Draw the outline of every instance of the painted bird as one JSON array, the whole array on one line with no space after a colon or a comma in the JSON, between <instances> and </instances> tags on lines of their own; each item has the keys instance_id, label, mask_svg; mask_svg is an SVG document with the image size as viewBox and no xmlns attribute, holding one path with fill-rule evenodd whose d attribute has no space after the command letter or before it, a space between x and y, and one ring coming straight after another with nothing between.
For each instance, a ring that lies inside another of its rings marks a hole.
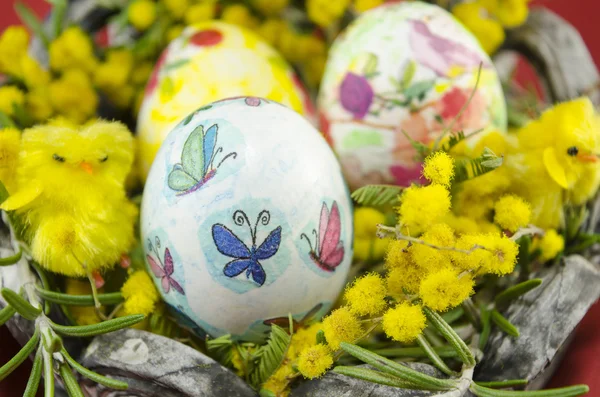
<instances>
[{"instance_id":1,"label":"painted bird","mask_svg":"<svg viewBox=\"0 0 600 397\"><path fill-rule=\"evenodd\" d=\"M518 131L517 136L505 159L504 168L511 180L511 190L527 199L532 205L532 223L545 229L561 227L563 223L563 206L568 203L578 205L582 204L593 197L600 185L600 118L595 112L593 105L587 97L559 104L544 112L539 119L531 122Z\"/></svg>"},{"instance_id":2,"label":"painted bird","mask_svg":"<svg viewBox=\"0 0 600 397\"><path fill-rule=\"evenodd\" d=\"M114 265L134 242L134 224L137 214L137 207L126 198L124 183L133 161L133 138L125 126L116 122L97 121L90 125L78 127L64 123L53 125L38 126L25 131L22 135L16 178L16 190L0 207L7 211L14 211L23 236L30 245L32 257L43 267L51 271L73 277L90 276Z\"/></svg>"}]
</instances>

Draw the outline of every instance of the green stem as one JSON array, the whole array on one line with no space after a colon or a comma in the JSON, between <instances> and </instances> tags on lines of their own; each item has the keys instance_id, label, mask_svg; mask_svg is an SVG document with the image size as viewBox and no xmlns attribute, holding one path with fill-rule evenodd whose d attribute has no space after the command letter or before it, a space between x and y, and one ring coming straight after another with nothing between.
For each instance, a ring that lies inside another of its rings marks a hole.
<instances>
[{"instance_id":1,"label":"green stem","mask_svg":"<svg viewBox=\"0 0 600 397\"><path fill-rule=\"evenodd\" d=\"M519 297L536 288L542 284L542 279L537 278L535 279L531 279L515 285L505 290L501 293L496 296L494 302L496 306L501 307L508 304L511 301Z\"/></svg>"},{"instance_id":2,"label":"green stem","mask_svg":"<svg viewBox=\"0 0 600 397\"><path fill-rule=\"evenodd\" d=\"M128 384L124 382L112 379L99 374L84 367L71 357L64 347L61 351L61 353L65 359L69 364L74 369L83 376L95 382L103 385L110 388L120 390L127 390Z\"/></svg>"},{"instance_id":3,"label":"green stem","mask_svg":"<svg viewBox=\"0 0 600 397\"><path fill-rule=\"evenodd\" d=\"M491 311L482 306L481 311L482 329L479 341L479 350L484 351L486 345L490 335L491 331Z\"/></svg>"},{"instance_id":4,"label":"green stem","mask_svg":"<svg viewBox=\"0 0 600 397\"><path fill-rule=\"evenodd\" d=\"M95 306L93 295L73 295L55 292L44 289L36 285L36 291L41 298L53 303L74 306ZM121 292L112 292L114 293L98 294L97 297L99 302L103 305L115 305L124 301Z\"/></svg>"},{"instance_id":5,"label":"green stem","mask_svg":"<svg viewBox=\"0 0 600 397\"><path fill-rule=\"evenodd\" d=\"M533 391L513 391L497 390L488 388L472 383L470 389L472 393L479 397L574 397L583 395L589 392L589 387L586 385L578 385L556 389L552 389Z\"/></svg>"},{"instance_id":6,"label":"green stem","mask_svg":"<svg viewBox=\"0 0 600 397\"><path fill-rule=\"evenodd\" d=\"M477 385L484 387L497 389L498 388L505 388L519 386L524 386L528 384L528 381L525 379L517 379L513 380L494 381L484 382L476 382Z\"/></svg>"},{"instance_id":7,"label":"green stem","mask_svg":"<svg viewBox=\"0 0 600 397\"><path fill-rule=\"evenodd\" d=\"M70 397L85 397L82 391L80 386L72 372L71 368L66 364L60 364L59 371L66 389Z\"/></svg>"},{"instance_id":8,"label":"green stem","mask_svg":"<svg viewBox=\"0 0 600 397\"><path fill-rule=\"evenodd\" d=\"M404 348L393 348L371 349L372 352L380 355L385 357L402 358L423 358L428 357L426 353L422 348L418 347L408 347ZM433 347L433 348L436 353L439 357L446 358L457 358L457 352L453 347L445 345L447 346Z\"/></svg>"},{"instance_id":9,"label":"green stem","mask_svg":"<svg viewBox=\"0 0 600 397\"><path fill-rule=\"evenodd\" d=\"M373 383L406 389L422 389L422 387L400 379L394 376L381 372L359 367L351 366L336 366L333 370L333 372L363 380Z\"/></svg>"},{"instance_id":10,"label":"green stem","mask_svg":"<svg viewBox=\"0 0 600 397\"><path fill-rule=\"evenodd\" d=\"M422 334L417 337L417 342L421 347L428 357L437 368L441 371L447 375L451 376L455 376L457 373L450 369L443 360L437 353L431 345L426 340Z\"/></svg>"},{"instance_id":11,"label":"green stem","mask_svg":"<svg viewBox=\"0 0 600 397\"><path fill-rule=\"evenodd\" d=\"M480 315L471 298L467 298L462 304L462 306L466 315L469 320L477 330L481 330L481 322Z\"/></svg>"},{"instance_id":12,"label":"green stem","mask_svg":"<svg viewBox=\"0 0 600 397\"><path fill-rule=\"evenodd\" d=\"M136 314L117 318L115 319L109 320L96 324L81 326L68 326L60 325L48 320L49 324L53 330L62 335L77 337L88 337L111 332L131 326L143 320L145 316L141 314Z\"/></svg>"},{"instance_id":13,"label":"green stem","mask_svg":"<svg viewBox=\"0 0 600 397\"><path fill-rule=\"evenodd\" d=\"M53 362L52 355L46 350L42 349L43 362L44 376L44 397L54 397L55 393L54 386L54 375Z\"/></svg>"},{"instance_id":14,"label":"green stem","mask_svg":"<svg viewBox=\"0 0 600 397\"><path fill-rule=\"evenodd\" d=\"M3 258L0 258L0 267L4 266L8 266L12 265L16 263L21 259L22 255L22 251L20 249L17 253L11 256Z\"/></svg>"},{"instance_id":15,"label":"green stem","mask_svg":"<svg viewBox=\"0 0 600 397\"><path fill-rule=\"evenodd\" d=\"M41 378L43 365L42 362L42 354L41 347L39 347L35 357L29 379L22 397L35 397L38 389Z\"/></svg>"},{"instance_id":16,"label":"green stem","mask_svg":"<svg viewBox=\"0 0 600 397\"><path fill-rule=\"evenodd\" d=\"M26 360L29 355L33 352L38 343L40 338L40 334L38 330L36 330L31 338L20 350L15 356L4 365L0 369L0 381L4 379L18 367L22 362Z\"/></svg>"},{"instance_id":17,"label":"green stem","mask_svg":"<svg viewBox=\"0 0 600 397\"><path fill-rule=\"evenodd\" d=\"M423 307L423 310L426 316L429 320L438 330L442 335L456 350L460 359L467 367L471 367L475 365L475 360L470 350L463 340L458 335L451 326L446 323L438 313L433 311L427 307Z\"/></svg>"},{"instance_id":18,"label":"green stem","mask_svg":"<svg viewBox=\"0 0 600 397\"><path fill-rule=\"evenodd\" d=\"M491 313L491 320L503 331L509 335L513 337L519 337L520 334L517 328L507 319L503 316L494 308Z\"/></svg>"},{"instance_id":19,"label":"green stem","mask_svg":"<svg viewBox=\"0 0 600 397\"><path fill-rule=\"evenodd\" d=\"M8 305L7 306L0 310L0 326L1 326L7 321L16 313L15 309L12 306Z\"/></svg>"}]
</instances>

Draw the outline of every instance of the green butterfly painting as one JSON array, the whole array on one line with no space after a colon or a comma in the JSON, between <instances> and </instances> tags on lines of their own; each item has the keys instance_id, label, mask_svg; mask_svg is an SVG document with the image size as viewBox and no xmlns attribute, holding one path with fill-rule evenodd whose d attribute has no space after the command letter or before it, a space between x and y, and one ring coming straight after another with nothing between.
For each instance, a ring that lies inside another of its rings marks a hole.
<instances>
[{"instance_id":1,"label":"green butterfly painting","mask_svg":"<svg viewBox=\"0 0 600 397\"><path fill-rule=\"evenodd\" d=\"M174 165L168 176L168 186L179 195L188 194L197 190L206 184L209 180L213 178L219 168L227 158L236 158L237 152L232 152L223 157L216 167L214 165L217 155L223 151L222 147L217 147L218 125L214 124L204 133L204 125L197 126L189 135L183 147L181 155L181 162Z\"/></svg>"}]
</instances>

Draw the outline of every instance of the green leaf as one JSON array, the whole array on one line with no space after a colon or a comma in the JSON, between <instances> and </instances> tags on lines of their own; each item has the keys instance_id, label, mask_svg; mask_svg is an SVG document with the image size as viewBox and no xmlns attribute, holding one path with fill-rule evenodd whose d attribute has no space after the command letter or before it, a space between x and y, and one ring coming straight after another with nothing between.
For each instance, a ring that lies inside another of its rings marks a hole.
<instances>
[{"instance_id":1,"label":"green leaf","mask_svg":"<svg viewBox=\"0 0 600 397\"><path fill-rule=\"evenodd\" d=\"M482 351L484 350L490 335L491 331L491 311L482 306L480 311L481 315L482 330L480 335L479 344L478 348Z\"/></svg>"},{"instance_id":2,"label":"green leaf","mask_svg":"<svg viewBox=\"0 0 600 397\"><path fill-rule=\"evenodd\" d=\"M360 347L343 341L340 345L342 350L360 360L384 372L428 390L449 390L456 387L457 383L453 380L439 379L414 370L404 365L400 364Z\"/></svg>"},{"instance_id":3,"label":"green leaf","mask_svg":"<svg viewBox=\"0 0 600 397\"><path fill-rule=\"evenodd\" d=\"M376 55L372 53L367 53L363 55L367 57L363 70L363 75L367 76L367 77L372 75L376 73L376 71L378 64L378 59Z\"/></svg>"},{"instance_id":4,"label":"green leaf","mask_svg":"<svg viewBox=\"0 0 600 397\"><path fill-rule=\"evenodd\" d=\"M417 337L417 342L422 349L427 355L427 356L436 367L441 371L449 376L453 376L458 375L454 371L450 369L425 338L422 334Z\"/></svg>"},{"instance_id":5,"label":"green leaf","mask_svg":"<svg viewBox=\"0 0 600 397\"><path fill-rule=\"evenodd\" d=\"M16 311L12 306L8 305L7 306L0 310L0 326L1 326L13 316L16 312Z\"/></svg>"},{"instance_id":6,"label":"green leaf","mask_svg":"<svg viewBox=\"0 0 600 397\"><path fill-rule=\"evenodd\" d=\"M416 70L417 63L413 60L410 60L405 69L402 77L401 84L401 90L405 90L411 83L414 77Z\"/></svg>"},{"instance_id":7,"label":"green leaf","mask_svg":"<svg viewBox=\"0 0 600 397\"><path fill-rule=\"evenodd\" d=\"M43 26L39 19L31 9L23 3L17 2L14 7L16 12L23 23L25 25L37 36L38 36L45 46L47 49L50 42L43 28Z\"/></svg>"},{"instance_id":8,"label":"green leaf","mask_svg":"<svg viewBox=\"0 0 600 397\"><path fill-rule=\"evenodd\" d=\"M501 293L496 296L494 301L496 306L503 306L532 290L536 288L542 284L542 279L537 278L535 279L531 279L515 285L505 290Z\"/></svg>"},{"instance_id":9,"label":"green leaf","mask_svg":"<svg viewBox=\"0 0 600 397\"><path fill-rule=\"evenodd\" d=\"M0 368L0 382L4 379L18 367L31 354L38 344L40 337L39 331L36 328L36 330L31 338L21 349L15 356Z\"/></svg>"},{"instance_id":10,"label":"green leaf","mask_svg":"<svg viewBox=\"0 0 600 397\"><path fill-rule=\"evenodd\" d=\"M391 375L370 369L351 366L336 366L332 371L340 374L368 381L368 382L407 389L423 389L420 387L412 383L403 380Z\"/></svg>"},{"instance_id":11,"label":"green leaf","mask_svg":"<svg viewBox=\"0 0 600 397\"><path fill-rule=\"evenodd\" d=\"M465 310L463 307L459 306L443 314L442 317L448 324L452 324L454 322L458 320L465 314Z\"/></svg>"},{"instance_id":12,"label":"green leaf","mask_svg":"<svg viewBox=\"0 0 600 397\"><path fill-rule=\"evenodd\" d=\"M402 358L406 357L411 358L424 358L428 357L425 351L419 347L402 347L400 348L394 348L372 349L372 352L380 355L385 357ZM456 358L457 354L456 350L451 346L440 346L438 347L434 347L435 352L441 357L446 358Z\"/></svg>"},{"instance_id":13,"label":"green leaf","mask_svg":"<svg viewBox=\"0 0 600 397\"><path fill-rule=\"evenodd\" d=\"M470 391L477 396L482 397L574 397L583 395L589 392L589 387L586 385L579 385L566 387L562 388L533 391L514 391L496 390L480 386L473 382L470 387Z\"/></svg>"},{"instance_id":14,"label":"green leaf","mask_svg":"<svg viewBox=\"0 0 600 397\"><path fill-rule=\"evenodd\" d=\"M422 81L415 83L411 85L402 92L408 100L408 98L412 99L417 98L421 99L435 84L435 80L425 80L427 81Z\"/></svg>"},{"instance_id":15,"label":"green leaf","mask_svg":"<svg viewBox=\"0 0 600 397\"><path fill-rule=\"evenodd\" d=\"M49 291L50 285L48 279L44 270L40 267L38 263L34 261L30 261L30 266L34 268L41 283L43 288L44 288ZM48 300L44 300L44 313L49 316L50 310L50 303Z\"/></svg>"},{"instance_id":16,"label":"green leaf","mask_svg":"<svg viewBox=\"0 0 600 397\"><path fill-rule=\"evenodd\" d=\"M203 179L205 161L210 161L210 159L204 159L204 128L202 125L198 125L189 135L184 144L181 156L181 163L184 171L195 179L199 181Z\"/></svg>"},{"instance_id":17,"label":"green leaf","mask_svg":"<svg viewBox=\"0 0 600 397\"><path fill-rule=\"evenodd\" d=\"M325 344L327 343L326 340L323 330L319 330L316 335L316 343L319 344Z\"/></svg>"},{"instance_id":18,"label":"green leaf","mask_svg":"<svg viewBox=\"0 0 600 397\"><path fill-rule=\"evenodd\" d=\"M80 386L72 372L71 368L67 364L62 364L59 368L60 374L63 380L64 385L70 397L85 397L82 391Z\"/></svg>"},{"instance_id":19,"label":"green leaf","mask_svg":"<svg viewBox=\"0 0 600 397\"><path fill-rule=\"evenodd\" d=\"M72 306L94 306L93 295L73 295L55 292L44 289L38 286L36 287L36 291L41 298L50 302L60 304ZM115 305L123 302L123 298L121 292L112 292L114 293L98 294L97 296L100 303L104 305Z\"/></svg>"},{"instance_id":20,"label":"green leaf","mask_svg":"<svg viewBox=\"0 0 600 397\"><path fill-rule=\"evenodd\" d=\"M260 347L255 356L258 360L254 370L250 376L250 383L256 388L263 384L280 366L284 358L291 341L291 337L280 327L272 323L271 328L271 332L267 344Z\"/></svg>"},{"instance_id":21,"label":"green leaf","mask_svg":"<svg viewBox=\"0 0 600 397\"><path fill-rule=\"evenodd\" d=\"M128 390L128 383L106 377L88 369L84 367L71 357L67 351L63 348L61 351L61 353L68 363L74 369L83 376L97 383L113 389L120 390Z\"/></svg>"},{"instance_id":22,"label":"green leaf","mask_svg":"<svg viewBox=\"0 0 600 397\"><path fill-rule=\"evenodd\" d=\"M504 332L511 336L515 337L519 337L520 334L517 328L507 319L503 316L494 308L491 313L491 318L494 323Z\"/></svg>"},{"instance_id":23,"label":"green leaf","mask_svg":"<svg viewBox=\"0 0 600 397\"><path fill-rule=\"evenodd\" d=\"M431 323L442 335L456 350L461 361L469 367L475 366L475 360L469 348L465 343L449 324L448 325L438 313L433 311L427 307L423 307L423 311Z\"/></svg>"},{"instance_id":24,"label":"green leaf","mask_svg":"<svg viewBox=\"0 0 600 397\"><path fill-rule=\"evenodd\" d=\"M225 366L230 366L232 361L233 353L232 354L233 342L231 339L231 335L227 334L214 339L210 339L206 341L206 345L207 349L211 356L215 358L218 362Z\"/></svg>"},{"instance_id":25,"label":"green leaf","mask_svg":"<svg viewBox=\"0 0 600 397\"><path fill-rule=\"evenodd\" d=\"M168 72L178 68L188 63L189 63L190 59L180 59L180 60L167 64L164 67L164 72ZM184 125L187 124L186 122Z\"/></svg>"},{"instance_id":26,"label":"green leaf","mask_svg":"<svg viewBox=\"0 0 600 397\"><path fill-rule=\"evenodd\" d=\"M358 189L352 193L351 197L358 203L365 206L382 206L388 204L392 205L397 203L399 194L402 192L402 187L391 185L367 185Z\"/></svg>"},{"instance_id":27,"label":"green leaf","mask_svg":"<svg viewBox=\"0 0 600 397\"><path fill-rule=\"evenodd\" d=\"M21 259L22 255L22 250L18 250L20 251L11 256L3 258L0 258L0 267L3 266L7 266L12 265L16 263Z\"/></svg>"},{"instance_id":28,"label":"green leaf","mask_svg":"<svg viewBox=\"0 0 600 397\"><path fill-rule=\"evenodd\" d=\"M431 149L426 145L419 141L414 140L404 129L401 129L401 133L405 136L411 145L417 152L423 161L427 157L431 151Z\"/></svg>"},{"instance_id":29,"label":"green leaf","mask_svg":"<svg viewBox=\"0 0 600 397\"><path fill-rule=\"evenodd\" d=\"M88 337L108 333L131 326L141 321L146 317L142 314L136 314L134 315L130 315L109 320L96 324L80 326L65 326L50 322L52 329L58 333L63 335L77 337Z\"/></svg>"},{"instance_id":30,"label":"green leaf","mask_svg":"<svg viewBox=\"0 0 600 397\"><path fill-rule=\"evenodd\" d=\"M478 177L496 169L502 165L503 161L503 157L499 157L492 151L486 147L481 156L473 159L457 159L455 162L455 173L454 182L457 183Z\"/></svg>"},{"instance_id":31,"label":"green leaf","mask_svg":"<svg viewBox=\"0 0 600 397\"><path fill-rule=\"evenodd\" d=\"M16 126L12 119L5 113L1 111L0 112L0 128L5 128L10 127L15 128ZM2 201L4 200L0 200L0 204Z\"/></svg>"},{"instance_id":32,"label":"green leaf","mask_svg":"<svg viewBox=\"0 0 600 397\"><path fill-rule=\"evenodd\" d=\"M10 289L8 288L2 288L1 293L7 303L11 306L24 318L31 321L35 320L42 312L41 309L36 308L18 294Z\"/></svg>"},{"instance_id":33,"label":"green leaf","mask_svg":"<svg viewBox=\"0 0 600 397\"><path fill-rule=\"evenodd\" d=\"M53 360L51 353L44 350L42 350L43 363L44 385L44 397L55 397L54 375Z\"/></svg>"},{"instance_id":34,"label":"green leaf","mask_svg":"<svg viewBox=\"0 0 600 397\"><path fill-rule=\"evenodd\" d=\"M67 0L45 0L53 5L51 15L50 22L52 29L52 39L56 39L60 34L63 26L64 18L67 8Z\"/></svg>"},{"instance_id":35,"label":"green leaf","mask_svg":"<svg viewBox=\"0 0 600 397\"><path fill-rule=\"evenodd\" d=\"M259 397L277 397L277 395L273 392L269 390L265 389L261 389L259 392Z\"/></svg>"},{"instance_id":36,"label":"green leaf","mask_svg":"<svg viewBox=\"0 0 600 397\"><path fill-rule=\"evenodd\" d=\"M42 373L42 355L41 350L42 349L38 348L33 364L31 372L24 392L22 397L36 397Z\"/></svg>"},{"instance_id":37,"label":"green leaf","mask_svg":"<svg viewBox=\"0 0 600 397\"><path fill-rule=\"evenodd\" d=\"M4 202L9 196L9 194L4 184L0 180L0 204ZM2 113L3 112L0 112L0 116ZM0 127L1 128L2 128L1 124Z\"/></svg>"},{"instance_id":38,"label":"green leaf","mask_svg":"<svg viewBox=\"0 0 600 397\"><path fill-rule=\"evenodd\" d=\"M476 381L477 385L489 388L506 388L511 387L524 386L528 384L528 381L525 379L515 379L513 380L494 381L486 382L477 382Z\"/></svg>"}]
</instances>

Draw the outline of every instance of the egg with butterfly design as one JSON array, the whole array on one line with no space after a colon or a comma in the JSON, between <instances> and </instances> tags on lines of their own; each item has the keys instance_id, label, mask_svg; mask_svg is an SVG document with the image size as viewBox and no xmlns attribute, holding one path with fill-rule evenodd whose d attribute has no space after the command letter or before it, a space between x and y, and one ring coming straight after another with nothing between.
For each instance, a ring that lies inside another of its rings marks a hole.
<instances>
[{"instance_id":1,"label":"egg with butterfly design","mask_svg":"<svg viewBox=\"0 0 600 397\"><path fill-rule=\"evenodd\" d=\"M144 191L141 216L141 230L145 245L147 265L166 303L172 307L175 315L198 332L218 336L229 333L238 340L259 341L264 339L271 324L288 323L301 324L321 318L332 306L345 284L352 257L353 226L352 203L337 160L324 138L303 116L271 100L251 97L238 97L211 103L200 108L181 120L164 141L151 168Z\"/></svg>"}]
</instances>

